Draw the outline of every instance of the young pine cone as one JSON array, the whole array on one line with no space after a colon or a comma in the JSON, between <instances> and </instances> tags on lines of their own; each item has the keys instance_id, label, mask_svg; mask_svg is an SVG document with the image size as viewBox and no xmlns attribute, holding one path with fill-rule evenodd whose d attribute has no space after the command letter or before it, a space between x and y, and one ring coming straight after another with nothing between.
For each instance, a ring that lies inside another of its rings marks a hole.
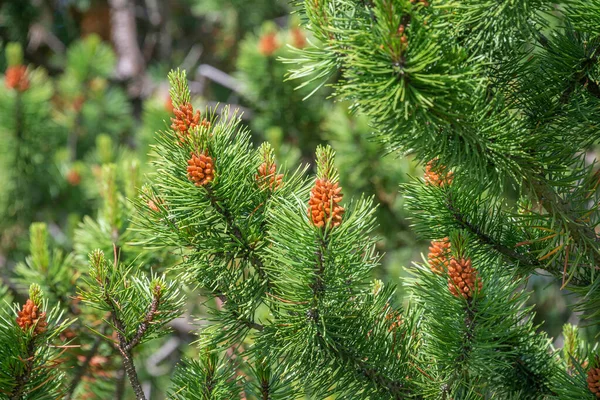
<instances>
[{"instance_id":1,"label":"young pine cone","mask_svg":"<svg viewBox=\"0 0 600 400\"><path fill-rule=\"evenodd\" d=\"M21 92L26 91L29 87L29 81L27 75L27 70L26 66L22 65L16 65L7 68L5 72L5 84L7 88L11 89L15 89Z\"/></svg>"},{"instance_id":2,"label":"young pine cone","mask_svg":"<svg viewBox=\"0 0 600 400\"><path fill-rule=\"evenodd\" d=\"M432 186L436 186L441 187L446 186L451 184L453 180L453 173L450 171L446 171L446 167L438 164L437 160L432 160L427 163L425 168L424 179L426 184Z\"/></svg>"},{"instance_id":3,"label":"young pine cone","mask_svg":"<svg viewBox=\"0 0 600 400\"><path fill-rule=\"evenodd\" d=\"M181 143L183 143L191 130L200 125L207 127L211 125L206 119L200 120L200 112L196 111L194 114L193 105L187 103L173 109L173 113L175 114L175 118L171 118L172 123L171 128L177 132Z\"/></svg>"},{"instance_id":4,"label":"young pine cone","mask_svg":"<svg viewBox=\"0 0 600 400\"><path fill-rule=\"evenodd\" d=\"M341 202L343 195L339 186L338 182L334 183L326 179L316 179L315 185L311 191L309 203L309 216L313 224L318 227L324 227L328 224L335 228L342 223L342 216L345 210L338 204Z\"/></svg>"},{"instance_id":5,"label":"young pine cone","mask_svg":"<svg viewBox=\"0 0 600 400\"><path fill-rule=\"evenodd\" d=\"M600 368L593 368L588 371L587 378L588 387L591 392L598 398L600 398Z\"/></svg>"},{"instance_id":6,"label":"young pine cone","mask_svg":"<svg viewBox=\"0 0 600 400\"><path fill-rule=\"evenodd\" d=\"M461 296L465 298L472 298L476 285L479 292L482 288L482 283L481 279L478 275L478 272L472 267L470 259L466 259L457 260L453 258L449 261L448 270L448 288L453 295L457 297Z\"/></svg>"},{"instance_id":7,"label":"young pine cone","mask_svg":"<svg viewBox=\"0 0 600 400\"><path fill-rule=\"evenodd\" d=\"M47 329L46 315L45 311L40 313L37 305L30 299L28 299L22 309L18 314L16 321L20 328L25 331L34 325L34 334L36 335L44 333Z\"/></svg>"},{"instance_id":8,"label":"young pine cone","mask_svg":"<svg viewBox=\"0 0 600 400\"><path fill-rule=\"evenodd\" d=\"M262 36L260 39L258 47L259 47L259 52L263 55L268 57L274 54L279 47L279 43L278 45L276 33L272 32L273 33L268 33Z\"/></svg>"},{"instance_id":9,"label":"young pine cone","mask_svg":"<svg viewBox=\"0 0 600 400\"><path fill-rule=\"evenodd\" d=\"M275 190L279 188L282 184L283 174L276 174L276 164L272 162L267 172L267 163L263 162L259 167L256 177L257 182L260 188L263 189L270 188L271 190Z\"/></svg>"},{"instance_id":10,"label":"young pine cone","mask_svg":"<svg viewBox=\"0 0 600 400\"><path fill-rule=\"evenodd\" d=\"M197 186L203 186L210 182L214 179L214 166L213 159L209 156L202 153L198 156L192 153L192 157L188 161L188 165L187 169L188 175L189 180L193 182Z\"/></svg>"},{"instance_id":11,"label":"young pine cone","mask_svg":"<svg viewBox=\"0 0 600 400\"><path fill-rule=\"evenodd\" d=\"M446 237L440 240L435 240L431 242L431 246L429 247L428 262L431 269L434 273L438 274L442 274L447 268L449 263L450 251L450 241L448 237Z\"/></svg>"}]
</instances>

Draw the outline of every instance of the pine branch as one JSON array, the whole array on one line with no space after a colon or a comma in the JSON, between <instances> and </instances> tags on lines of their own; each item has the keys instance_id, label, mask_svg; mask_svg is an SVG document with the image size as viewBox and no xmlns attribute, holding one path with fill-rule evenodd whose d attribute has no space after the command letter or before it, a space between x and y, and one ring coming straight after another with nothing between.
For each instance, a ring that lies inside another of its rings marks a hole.
<instances>
[{"instance_id":1,"label":"pine branch","mask_svg":"<svg viewBox=\"0 0 600 400\"><path fill-rule=\"evenodd\" d=\"M207 195L209 199L211 206L225 218L227 228L232 231L234 235L243 246L247 256L251 264L266 282L268 288L270 285L269 279L264 269L264 265L258 256L254 254L251 246L239 227L237 225L233 216L229 210L221 205L212 188L206 186Z\"/></svg>"},{"instance_id":2,"label":"pine branch","mask_svg":"<svg viewBox=\"0 0 600 400\"><path fill-rule=\"evenodd\" d=\"M568 202L564 201L549 184L544 181L542 177L537 177L532 180L532 186L537 197L546 211L552 214L557 214L566 217L566 224L574 240L580 243L593 242L597 245L599 240L594 230L590 227L583 223L574 222L579 218L573 216ZM600 254L596 249L592 249L593 258L596 265L600 265Z\"/></svg>"},{"instance_id":3,"label":"pine branch","mask_svg":"<svg viewBox=\"0 0 600 400\"><path fill-rule=\"evenodd\" d=\"M156 287L153 293L153 299L146 314L142 323L138 327L136 334L127 344L125 350L131 351L140 341L143 337L157 312L160 300L160 286L157 292Z\"/></svg>"},{"instance_id":4,"label":"pine branch","mask_svg":"<svg viewBox=\"0 0 600 400\"><path fill-rule=\"evenodd\" d=\"M65 397L65 400L71 400L76 389L82 379L86 373L92 358L95 356L99 348L101 341L101 337L97 336L94 340L92 347L85 356L83 363L77 368L75 374L71 380L68 391Z\"/></svg>"},{"instance_id":5,"label":"pine branch","mask_svg":"<svg viewBox=\"0 0 600 400\"><path fill-rule=\"evenodd\" d=\"M23 371L15 378L16 384L14 389L10 396L10 400L21 400L21 398L24 394L25 388L28 383L30 379L33 368L35 353L35 341L33 336L28 340L27 347L27 356L25 360L25 367Z\"/></svg>"},{"instance_id":6,"label":"pine branch","mask_svg":"<svg viewBox=\"0 0 600 400\"><path fill-rule=\"evenodd\" d=\"M451 212L455 220L465 229L470 233L477 237L480 242L489 246L504 256L512 260L519 262L519 265L534 269L537 268L544 268L545 264L541 262L536 258L528 257L503 244L483 231L480 227L472 223L457 207L452 197L452 193L448 193L445 204L447 209Z\"/></svg>"},{"instance_id":7,"label":"pine branch","mask_svg":"<svg viewBox=\"0 0 600 400\"><path fill-rule=\"evenodd\" d=\"M264 325L262 325L246 318L242 317L242 316L237 309L228 309L234 317L240 321L249 328L262 332L264 329ZM231 303L226 295L222 294L215 294L225 305Z\"/></svg>"}]
</instances>

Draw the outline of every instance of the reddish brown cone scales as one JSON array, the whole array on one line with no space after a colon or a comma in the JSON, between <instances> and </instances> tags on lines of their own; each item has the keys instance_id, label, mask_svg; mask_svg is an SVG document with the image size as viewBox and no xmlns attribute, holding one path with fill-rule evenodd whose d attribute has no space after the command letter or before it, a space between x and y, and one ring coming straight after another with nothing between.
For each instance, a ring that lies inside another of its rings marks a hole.
<instances>
[{"instance_id":1,"label":"reddish brown cone scales","mask_svg":"<svg viewBox=\"0 0 600 400\"><path fill-rule=\"evenodd\" d=\"M448 237L446 237L440 240L435 240L431 242L431 246L429 247L428 262L431 269L434 273L438 274L442 274L447 268L449 264L450 253L450 249L451 245Z\"/></svg>"},{"instance_id":2,"label":"reddish brown cone scales","mask_svg":"<svg viewBox=\"0 0 600 400\"><path fill-rule=\"evenodd\" d=\"M450 261L448 267L448 288L453 295L457 297L461 296L465 298L472 298L476 287L478 292L482 290L482 282L477 270L473 268L470 259L463 259L457 260L453 258Z\"/></svg>"},{"instance_id":3,"label":"reddish brown cone scales","mask_svg":"<svg viewBox=\"0 0 600 400\"><path fill-rule=\"evenodd\" d=\"M27 76L27 70L26 66L22 65L15 65L7 68L5 74L5 83L6 87L10 89L14 89L21 92L26 91L29 87L29 80Z\"/></svg>"},{"instance_id":4,"label":"reddish brown cone scales","mask_svg":"<svg viewBox=\"0 0 600 400\"><path fill-rule=\"evenodd\" d=\"M30 299L28 299L25 304L19 312L16 321L18 325L22 330L26 331L33 326L34 328L34 334L38 335L43 333L47 330L46 313L44 312L39 312L38 306Z\"/></svg>"},{"instance_id":5,"label":"reddish brown cone scales","mask_svg":"<svg viewBox=\"0 0 600 400\"><path fill-rule=\"evenodd\" d=\"M591 392L598 398L600 398L600 368L593 368L588 371L587 378L588 387Z\"/></svg>"},{"instance_id":6,"label":"reddish brown cone scales","mask_svg":"<svg viewBox=\"0 0 600 400\"><path fill-rule=\"evenodd\" d=\"M187 171L189 180L193 182L197 186L203 186L210 182L214 179L214 166L213 159L209 156L203 153L199 154L200 155L192 154L191 158L188 160L188 164Z\"/></svg>"}]
</instances>

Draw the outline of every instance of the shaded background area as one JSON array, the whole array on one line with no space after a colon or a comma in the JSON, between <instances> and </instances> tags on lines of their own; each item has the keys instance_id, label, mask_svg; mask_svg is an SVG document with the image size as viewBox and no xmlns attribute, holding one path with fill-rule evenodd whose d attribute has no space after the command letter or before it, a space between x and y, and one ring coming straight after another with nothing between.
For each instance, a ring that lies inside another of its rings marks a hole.
<instances>
[{"instance_id":1,"label":"shaded background area","mask_svg":"<svg viewBox=\"0 0 600 400\"><path fill-rule=\"evenodd\" d=\"M195 108L213 107L221 111L226 104L243 112L243 121L251 128L256 146L266 139L273 144L278 162L293 170L301 163L312 163L315 146L329 142L337 152L341 183L347 198L372 195L377 206L379 249L384 258L374 277L396 285L408 266L420 261L429 244L416 239L402 206L403 200L399 184L422 176L422 169L407 156L392 154L378 141L365 119L351 114L347 104L328 101L329 88L325 87L306 98L316 87L309 85L297 90L299 82L285 81L287 71L295 66L281 61L294 58L294 48L306 47L312 39L303 31L286 0L36 0L5 0L0 7L0 72L14 65L27 66L28 88L22 92L22 107L13 108L7 93L0 93L0 186L0 273L4 299L23 302L29 277L24 266L31 251L29 229L31 222L46 222L49 234L46 243L53 255L52 264L67 265L74 275L48 278L48 288L77 315L76 279L87 270L87 253L98 246L111 254L113 242L121 248L123 260L159 273L178 260L168 251L147 253L133 244L137 237L128 224L134 210L126 198L134 198L144 183L144 174L152 172L150 161L155 132L168 126L172 110L166 79L167 71L178 67L187 70ZM143 346L139 373L152 399L163 398L174 365L183 353L193 354L194 327L206 324L205 296L190 289L187 315L173 323L174 335ZM567 309L567 300L553 281L534 276L529 283L536 293L532 301L538 304L538 319L551 336L559 338L563 322L577 323L577 317ZM100 379L90 377L78 398L114 398L125 376L111 363L112 349L104 342L96 358L90 362L90 369ZM98 315L82 315L71 331L75 342L84 348L96 345L89 331ZM72 360L74 366L82 355L73 349ZM49 276L53 266L39 266Z\"/></svg>"}]
</instances>

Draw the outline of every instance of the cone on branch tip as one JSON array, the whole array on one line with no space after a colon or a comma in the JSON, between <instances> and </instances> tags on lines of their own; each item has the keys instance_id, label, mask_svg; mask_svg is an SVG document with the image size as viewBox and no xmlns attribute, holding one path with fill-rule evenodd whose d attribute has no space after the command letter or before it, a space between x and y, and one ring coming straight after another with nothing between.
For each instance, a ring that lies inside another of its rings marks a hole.
<instances>
[{"instance_id":1,"label":"cone on branch tip","mask_svg":"<svg viewBox=\"0 0 600 400\"><path fill-rule=\"evenodd\" d=\"M276 32L268 32L263 35L260 39L258 46L259 52L263 55L268 57L273 55L277 50L279 48L279 44L277 40L277 36Z\"/></svg>"},{"instance_id":2,"label":"cone on branch tip","mask_svg":"<svg viewBox=\"0 0 600 400\"><path fill-rule=\"evenodd\" d=\"M587 376L587 382L589 390L598 398L600 398L600 368L592 368L588 371Z\"/></svg>"},{"instance_id":3,"label":"cone on branch tip","mask_svg":"<svg viewBox=\"0 0 600 400\"><path fill-rule=\"evenodd\" d=\"M26 91L29 87L29 80L27 76L27 67L23 65L16 65L14 66L10 66L6 69L5 74L5 83L6 87L10 89L14 89L20 92Z\"/></svg>"},{"instance_id":4,"label":"cone on branch tip","mask_svg":"<svg viewBox=\"0 0 600 400\"><path fill-rule=\"evenodd\" d=\"M203 186L213 181L214 177L214 165L212 157L211 157L201 152L199 155L192 153L191 157L188 161L188 165L187 170L189 180L193 182L197 187Z\"/></svg>"},{"instance_id":5,"label":"cone on branch tip","mask_svg":"<svg viewBox=\"0 0 600 400\"><path fill-rule=\"evenodd\" d=\"M339 226L342 221L342 217L345 211L340 205L343 196L342 189L337 180L337 173L333 166L334 154L330 147L320 147L317 148L317 166L318 170L315 184L311 190L309 202L309 216L312 223L317 227L322 228L329 227L333 228Z\"/></svg>"},{"instance_id":6,"label":"cone on branch tip","mask_svg":"<svg viewBox=\"0 0 600 400\"><path fill-rule=\"evenodd\" d=\"M453 180L453 173L447 170L445 166L439 164L438 160L435 159L428 162L425 168L424 179L426 184L432 186L436 186L440 187L447 186L451 184Z\"/></svg>"},{"instance_id":7,"label":"cone on branch tip","mask_svg":"<svg viewBox=\"0 0 600 400\"><path fill-rule=\"evenodd\" d=\"M451 255L451 246L449 238L445 236L445 238L439 240L435 240L431 242L431 246L429 248L428 259L428 263L432 272L437 274L441 274L447 270L449 264L449 260Z\"/></svg>"},{"instance_id":8,"label":"cone on branch tip","mask_svg":"<svg viewBox=\"0 0 600 400\"><path fill-rule=\"evenodd\" d=\"M456 297L462 297L466 299L472 298L475 291L482 291L482 281L478 274L478 271L472 267L471 259L466 259L462 258L458 260L452 257L448 265L448 287L451 293Z\"/></svg>"},{"instance_id":9,"label":"cone on branch tip","mask_svg":"<svg viewBox=\"0 0 600 400\"><path fill-rule=\"evenodd\" d=\"M260 188L264 189L268 188L272 190L277 190L282 184L283 174L276 174L276 163L268 164L267 162L263 162L259 167L256 179Z\"/></svg>"},{"instance_id":10,"label":"cone on branch tip","mask_svg":"<svg viewBox=\"0 0 600 400\"><path fill-rule=\"evenodd\" d=\"M26 331L32 327L34 327L34 334L37 335L44 333L47 329L48 324L46 321L46 312L40 312L39 307L30 299L28 299L25 304L19 312L16 321L19 327L24 331Z\"/></svg>"},{"instance_id":11,"label":"cone on branch tip","mask_svg":"<svg viewBox=\"0 0 600 400\"><path fill-rule=\"evenodd\" d=\"M205 119L200 120L200 111L196 110L195 113L193 107L190 103L185 103L178 108L174 108L173 111L175 118L171 117L171 127L177 134L181 143L183 143L190 132L190 131L201 125L208 128L211 124Z\"/></svg>"}]
</instances>

